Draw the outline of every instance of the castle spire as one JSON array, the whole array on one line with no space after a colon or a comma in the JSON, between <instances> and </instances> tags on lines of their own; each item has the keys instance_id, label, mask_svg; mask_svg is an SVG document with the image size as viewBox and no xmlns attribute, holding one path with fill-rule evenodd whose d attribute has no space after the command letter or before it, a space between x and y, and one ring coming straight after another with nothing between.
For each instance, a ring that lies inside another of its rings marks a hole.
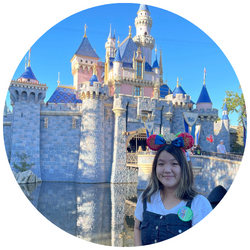
<instances>
[{"instance_id":1,"label":"castle spire","mask_svg":"<svg viewBox=\"0 0 250 250\"><path fill-rule=\"evenodd\" d=\"M228 110L227 107L226 102L225 102L222 112L222 120L229 120L228 114Z\"/></svg>"},{"instance_id":2,"label":"castle spire","mask_svg":"<svg viewBox=\"0 0 250 250\"><path fill-rule=\"evenodd\" d=\"M206 75L206 69L204 67L204 78L203 83L205 86L205 81L207 73Z\"/></svg>"},{"instance_id":3,"label":"castle spire","mask_svg":"<svg viewBox=\"0 0 250 250\"><path fill-rule=\"evenodd\" d=\"M85 29L84 33L84 37L86 37L87 39L86 30L88 28L85 22L84 30Z\"/></svg>"},{"instance_id":4,"label":"castle spire","mask_svg":"<svg viewBox=\"0 0 250 250\"><path fill-rule=\"evenodd\" d=\"M130 25L129 28L129 38L132 38L131 27Z\"/></svg>"},{"instance_id":5,"label":"castle spire","mask_svg":"<svg viewBox=\"0 0 250 250\"><path fill-rule=\"evenodd\" d=\"M155 60L153 64L152 68L159 68L157 57L157 47L156 45L155 52Z\"/></svg>"},{"instance_id":6,"label":"castle spire","mask_svg":"<svg viewBox=\"0 0 250 250\"><path fill-rule=\"evenodd\" d=\"M30 67L30 63L31 51L31 47L29 50L29 54L28 67Z\"/></svg>"},{"instance_id":7,"label":"castle spire","mask_svg":"<svg viewBox=\"0 0 250 250\"><path fill-rule=\"evenodd\" d=\"M108 38L112 38L111 23L110 22L110 30Z\"/></svg>"},{"instance_id":8,"label":"castle spire","mask_svg":"<svg viewBox=\"0 0 250 250\"><path fill-rule=\"evenodd\" d=\"M60 72L58 72L58 81L57 82L59 87L60 83Z\"/></svg>"},{"instance_id":9,"label":"castle spire","mask_svg":"<svg viewBox=\"0 0 250 250\"><path fill-rule=\"evenodd\" d=\"M25 55L25 71L27 68L27 57Z\"/></svg>"},{"instance_id":10,"label":"castle spire","mask_svg":"<svg viewBox=\"0 0 250 250\"><path fill-rule=\"evenodd\" d=\"M162 57L162 50L160 47L160 58L159 62L160 72L160 82L163 83L163 72Z\"/></svg>"}]
</instances>

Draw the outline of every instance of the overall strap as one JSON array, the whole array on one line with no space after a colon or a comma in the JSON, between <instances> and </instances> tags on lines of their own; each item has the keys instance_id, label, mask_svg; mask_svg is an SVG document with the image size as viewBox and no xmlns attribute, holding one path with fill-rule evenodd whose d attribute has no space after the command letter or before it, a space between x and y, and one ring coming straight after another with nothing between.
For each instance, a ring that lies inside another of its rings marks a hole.
<instances>
[{"instance_id":1,"label":"overall strap","mask_svg":"<svg viewBox=\"0 0 250 250\"><path fill-rule=\"evenodd\" d=\"M187 207L191 208L191 206L193 199L192 199L188 201L186 205Z\"/></svg>"},{"instance_id":2,"label":"overall strap","mask_svg":"<svg viewBox=\"0 0 250 250\"><path fill-rule=\"evenodd\" d=\"M144 198L143 203L143 210L145 213L147 206L147 198Z\"/></svg>"}]
</instances>

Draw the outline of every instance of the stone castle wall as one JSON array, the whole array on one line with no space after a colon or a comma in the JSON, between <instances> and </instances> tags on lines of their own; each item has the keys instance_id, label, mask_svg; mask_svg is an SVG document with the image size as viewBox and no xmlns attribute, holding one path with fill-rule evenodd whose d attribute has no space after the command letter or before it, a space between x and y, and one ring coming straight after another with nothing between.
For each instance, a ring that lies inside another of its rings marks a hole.
<instances>
[{"instance_id":1,"label":"stone castle wall","mask_svg":"<svg viewBox=\"0 0 250 250\"><path fill-rule=\"evenodd\" d=\"M6 154L8 159L10 159L11 150L11 146L12 130L12 125L11 127L12 121L12 115L10 114L3 116L3 130L4 142Z\"/></svg>"},{"instance_id":2,"label":"stone castle wall","mask_svg":"<svg viewBox=\"0 0 250 250\"><path fill-rule=\"evenodd\" d=\"M225 159L221 159L216 157L206 156L199 156L193 155L195 156L191 156L192 165L196 167L201 167L201 171L198 174L195 179L195 186L198 192L207 197L214 188L219 185L223 186L224 188L228 190L232 184L235 178L240 166L241 162Z\"/></svg>"},{"instance_id":3,"label":"stone castle wall","mask_svg":"<svg viewBox=\"0 0 250 250\"><path fill-rule=\"evenodd\" d=\"M41 168L42 180L47 181L74 181L78 164L79 154L80 132L80 125L81 121L79 116L50 116L42 115L40 119L41 127L41 146L40 150L41 154ZM45 119L49 120L48 121L48 125L45 127ZM75 118L75 128L72 123Z\"/></svg>"},{"instance_id":4,"label":"stone castle wall","mask_svg":"<svg viewBox=\"0 0 250 250\"><path fill-rule=\"evenodd\" d=\"M126 183L131 182L137 182L138 169L126 167L126 145L128 137L122 132L131 132L145 127L141 117L150 114L151 116L150 121L154 122L154 133L177 133L184 130L183 113L188 110L180 105L174 108L169 101L119 95L102 100L88 99L99 103L95 108L95 113L90 104L51 104L47 105L30 102L16 102L13 114L4 117L4 134L6 150L12 153L11 166L18 159L13 155L17 152L21 153L25 149L28 156L31 156L30 162L35 164L33 169L43 181L57 181L84 182L84 180L80 180L79 175L85 171L87 173L89 166L79 172L79 163L80 147L85 147L89 148L89 164L98 158L99 152L102 157L100 166L102 178L96 178L98 182ZM202 113L205 117L197 120L202 124L200 141L206 141L202 143L209 143L204 139L209 134L213 134L214 121L206 118L207 114L216 115L218 111L213 109ZM93 137L86 137L88 133L83 129L87 127L91 128L96 125L96 133L95 144L100 144L101 148L91 155ZM85 117L86 113L87 107L91 109L90 115L95 114L96 119L92 120ZM215 140L212 151L216 151L216 139L218 135L214 134ZM210 148L205 144L200 146L206 150ZM173 114L171 118L164 116L168 113ZM85 133L83 140L81 140L81 133ZM123 110L119 115L115 110ZM93 173L97 173L97 169L92 169ZM227 130L223 130L225 134L225 139Z\"/></svg>"},{"instance_id":5,"label":"stone castle wall","mask_svg":"<svg viewBox=\"0 0 250 250\"><path fill-rule=\"evenodd\" d=\"M13 111L13 117L11 127L12 127L11 144L11 158L10 165L12 169L14 164L20 163L20 158L16 154L20 154L24 153L29 156L28 163L34 163L34 166L32 168L33 173L39 177L37 178L41 178L40 161L40 104L30 103L25 102L16 102L15 107Z\"/></svg>"}]
</instances>

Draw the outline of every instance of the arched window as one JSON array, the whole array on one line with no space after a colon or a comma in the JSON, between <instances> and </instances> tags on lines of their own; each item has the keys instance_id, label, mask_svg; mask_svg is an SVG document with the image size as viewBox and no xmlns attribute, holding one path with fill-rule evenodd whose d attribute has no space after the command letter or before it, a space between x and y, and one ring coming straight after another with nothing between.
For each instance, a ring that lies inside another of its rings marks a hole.
<instances>
[{"instance_id":1,"label":"arched window","mask_svg":"<svg viewBox=\"0 0 250 250\"><path fill-rule=\"evenodd\" d=\"M38 96L38 101L42 100L43 98L43 97L42 93L39 93Z\"/></svg>"},{"instance_id":2,"label":"arched window","mask_svg":"<svg viewBox=\"0 0 250 250\"><path fill-rule=\"evenodd\" d=\"M27 92L23 91L21 94L21 100L23 101L27 101Z\"/></svg>"},{"instance_id":3,"label":"arched window","mask_svg":"<svg viewBox=\"0 0 250 250\"><path fill-rule=\"evenodd\" d=\"M35 93L33 92L31 92L29 97L30 101L33 101L34 103L35 99Z\"/></svg>"}]
</instances>

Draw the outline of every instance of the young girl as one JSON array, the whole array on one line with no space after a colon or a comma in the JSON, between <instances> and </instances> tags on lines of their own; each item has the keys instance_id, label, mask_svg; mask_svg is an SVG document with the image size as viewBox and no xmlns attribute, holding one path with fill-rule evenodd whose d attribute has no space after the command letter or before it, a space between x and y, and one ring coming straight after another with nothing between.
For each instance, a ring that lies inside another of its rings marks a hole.
<instances>
[{"instance_id":1,"label":"young girl","mask_svg":"<svg viewBox=\"0 0 250 250\"><path fill-rule=\"evenodd\" d=\"M198 194L193 187L193 172L187 161L184 149L192 148L193 144L193 137L187 133L180 133L177 138L173 134L169 135L153 135L148 138L147 143L150 149L157 150L153 163L151 175L149 183L147 187L141 195L138 200L135 212L134 240L135 246L146 245L166 240L180 234L193 226L203 219L212 209L208 200L203 196Z\"/></svg>"}]
</instances>

